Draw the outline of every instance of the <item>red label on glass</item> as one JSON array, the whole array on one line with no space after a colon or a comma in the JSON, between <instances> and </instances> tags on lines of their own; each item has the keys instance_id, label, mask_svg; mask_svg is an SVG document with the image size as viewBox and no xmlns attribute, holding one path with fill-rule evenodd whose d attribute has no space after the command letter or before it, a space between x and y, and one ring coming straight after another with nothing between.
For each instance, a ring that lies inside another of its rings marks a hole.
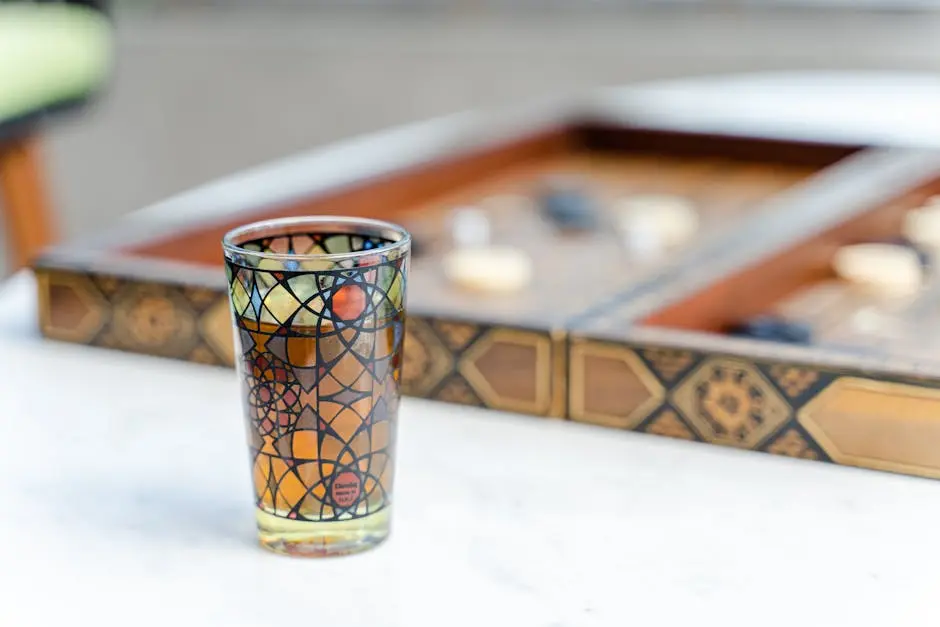
<instances>
[{"instance_id":1,"label":"red label on glass","mask_svg":"<svg viewBox=\"0 0 940 627\"><path fill-rule=\"evenodd\" d=\"M361 482L359 478L355 473L347 471L337 475L332 483L331 492L332 499L336 506L344 508L351 506L358 500L361 490Z\"/></svg>"}]
</instances>

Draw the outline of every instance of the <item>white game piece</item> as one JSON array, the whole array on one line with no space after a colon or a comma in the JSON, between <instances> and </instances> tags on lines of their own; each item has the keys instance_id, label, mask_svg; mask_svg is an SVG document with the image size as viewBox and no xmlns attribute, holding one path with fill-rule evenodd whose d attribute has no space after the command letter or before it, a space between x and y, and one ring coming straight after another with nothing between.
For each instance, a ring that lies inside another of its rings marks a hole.
<instances>
[{"instance_id":1,"label":"white game piece","mask_svg":"<svg viewBox=\"0 0 940 627\"><path fill-rule=\"evenodd\" d=\"M452 239L455 247L480 247L489 245L491 236L490 221L485 212L475 207L460 207L454 209L451 215L451 229Z\"/></svg>"},{"instance_id":2,"label":"white game piece","mask_svg":"<svg viewBox=\"0 0 940 627\"><path fill-rule=\"evenodd\" d=\"M883 329L885 321L884 316L877 308L868 306L860 308L851 314L849 319L852 330L857 333L863 335L876 335Z\"/></svg>"},{"instance_id":3,"label":"white game piece","mask_svg":"<svg viewBox=\"0 0 940 627\"><path fill-rule=\"evenodd\" d=\"M693 204L687 199L680 196L661 194L645 194L622 197L615 205L622 231L630 230L632 224L639 220L651 222L659 233L659 239L666 248L678 247L693 237L699 227L699 216Z\"/></svg>"},{"instance_id":4,"label":"white game piece","mask_svg":"<svg viewBox=\"0 0 940 627\"><path fill-rule=\"evenodd\" d=\"M666 247L659 224L659 220L648 213L638 213L631 215L630 219L621 221L620 228L623 245L632 255L640 259L649 259L657 257L663 253Z\"/></svg>"},{"instance_id":5,"label":"white game piece","mask_svg":"<svg viewBox=\"0 0 940 627\"><path fill-rule=\"evenodd\" d=\"M930 249L940 249L940 197L934 197L938 200L931 204L909 211L905 214L902 229L903 236L912 242Z\"/></svg>"},{"instance_id":6,"label":"white game piece","mask_svg":"<svg viewBox=\"0 0 940 627\"><path fill-rule=\"evenodd\" d=\"M509 247L486 246L456 249L447 254L443 261L444 272L450 281L463 288L476 291L508 293L518 291L527 286L532 281L533 265L531 258L521 250Z\"/></svg>"},{"instance_id":7,"label":"white game piece","mask_svg":"<svg viewBox=\"0 0 940 627\"><path fill-rule=\"evenodd\" d=\"M892 297L905 297L915 294L921 287L924 279L922 266L916 252L909 247L883 243L865 243L841 247L832 260L832 266L838 276L879 296Z\"/></svg>"}]
</instances>

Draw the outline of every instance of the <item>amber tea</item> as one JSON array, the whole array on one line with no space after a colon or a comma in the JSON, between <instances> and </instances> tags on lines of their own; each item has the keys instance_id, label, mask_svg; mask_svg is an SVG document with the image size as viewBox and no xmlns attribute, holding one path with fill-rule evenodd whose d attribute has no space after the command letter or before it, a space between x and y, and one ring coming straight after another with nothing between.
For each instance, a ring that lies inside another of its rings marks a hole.
<instances>
[{"instance_id":1,"label":"amber tea","mask_svg":"<svg viewBox=\"0 0 940 627\"><path fill-rule=\"evenodd\" d=\"M269 549L292 554L331 555L361 550L382 541L389 532L394 468L394 446L404 326L404 294L408 249L407 234L383 223L312 219L289 222L289 233L258 234L258 226L243 227L236 253L225 248L252 467L252 475L260 542Z\"/></svg>"}]
</instances>

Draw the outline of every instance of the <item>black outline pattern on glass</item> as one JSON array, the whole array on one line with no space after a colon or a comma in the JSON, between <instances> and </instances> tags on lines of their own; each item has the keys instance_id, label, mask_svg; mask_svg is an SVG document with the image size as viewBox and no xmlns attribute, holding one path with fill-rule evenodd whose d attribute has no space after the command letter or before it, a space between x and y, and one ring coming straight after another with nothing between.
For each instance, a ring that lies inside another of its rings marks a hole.
<instances>
[{"instance_id":1,"label":"black outline pattern on glass","mask_svg":"<svg viewBox=\"0 0 940 627\"><path fill-rule=\"evenodd\" d=\"M382 484L382 475L392 462L404 326L403 299L407 266L407 254L390 260L385 240L344 234L294 234L252 241L241 245L248 251L303 254L355 252L376 249L375 256L334 262L329 269L307 271L291 260L275 262L277 269L252 265L250 255L234 255L226 263L235 314L253 466L267 465L266 484L259 487L255 503L267 513L300 521L348 520L372 514L390 505L389 487ZM320 414L321 401L341 406L334 416L353 411L363 422L345 439ZM295 433L308 430L317 432L317 456L311 459L287 455ZM347 505L335 502L333 481L347 471L359 478L359 494ZM291 363L288 339L316 337L314 363ZM267 300L278 286L300 304L285 320L278 319ZM303 487L305 492L285 509L277 509L280 485L291 474ZM340 362L347 366L353 358L361 370L353 381L342 382L331 374ZM336 294L345 289L346 296L361 294L361 309L351 317ZM373 451L373 427L383 421L389 422L386 446ZM386 393L374 399L365 417L352 405L374 394L378 383ZM320 454L328 437L340 443L339 451L329 460ZM318 482L306 484L301 469L311 463L317 464ZM239 312L234 295L238 282L249 297ZM391 346L387 354L377 359L375 351L382 337ZM320 392L319 384L328 378L337 391L326 396ZM296 277L304 277L312 291L297 293ZM281 476L275 477L274 460L281 459L288 468ZM267 343L283 337L283 348L267 349ZM278 454L261 451L266 436ZM399 292L395 303L389 292L397 283ZM364 377L369 377L369 390L353 389L365 387ZM296 320L302 312L306 321L297 324ZM324 464L332 464L332 472L325 472ZM319 503L319 509L311 510L310 502ZM313 493L322 489L322 498Z\"/></svg>"}]
</instances>

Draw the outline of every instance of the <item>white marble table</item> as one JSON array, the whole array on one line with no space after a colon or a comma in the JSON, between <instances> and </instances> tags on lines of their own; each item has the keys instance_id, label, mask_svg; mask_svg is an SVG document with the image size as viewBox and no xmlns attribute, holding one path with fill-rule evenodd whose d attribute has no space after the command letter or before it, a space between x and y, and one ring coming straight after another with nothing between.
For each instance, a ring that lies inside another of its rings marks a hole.
<instances>
[{"instance_id":1,"label":"white marble table","mask_svg":"<svg viewBox=\"0 0 940 627\"><path fill-rule=\"evenodd\" d=\"M4 510L0 522L0 624L15 626L63 624L262 625L512 626L605 625L854 625L936 625L938 620L940 483L583 426L407 399L402 411L395 524L391 540L374 552L326 561L291 559L264 552L254 544L248 468L234 375L230 371L43 341L35 330L31 276L19 275L0 291L0 501Z\"/></svg>"},{"instance_id":2,"label":"white marble table","mask_svg":"<svg viewBox=\"0 0 940 627\"><path fill-rule=\"evenodd\" d=\"M0 289L0 566L0 626L65 624L423 626L506 625L517 627L659 625L908 627L939 624L940 483L563 423L407 399L402 409L394 533L387 544L370 553L328 561L303 561L268 554L255 546L247 459L234 373L202 366L43 341L36 330L31 277L23 273ZM802 119L789 114L780 129L871 134L880 118L910 139L935 140L940 89L928 79L914 101L903 78L869 82L867 91L812 76ZM224 182L143 211L136 219L160 220L211 202L214 195L250 193ZM702 86L711 104L731 88L744 107L781 110L780 87L732 85ZM690 97L683 86L666 83L645 92L615 92L611 98L632 98L636 110L655 114L659 102ZM829 105L835 92L860 103L883 94L865 115ZM690 116L723 118L728 110L687 107ZM280 166L296 174L313 154ZM877 109L887 101L908 106L905 112ZM912 123L918 117L928 124L918 136Z\"/></svg>"}]
</instances>

